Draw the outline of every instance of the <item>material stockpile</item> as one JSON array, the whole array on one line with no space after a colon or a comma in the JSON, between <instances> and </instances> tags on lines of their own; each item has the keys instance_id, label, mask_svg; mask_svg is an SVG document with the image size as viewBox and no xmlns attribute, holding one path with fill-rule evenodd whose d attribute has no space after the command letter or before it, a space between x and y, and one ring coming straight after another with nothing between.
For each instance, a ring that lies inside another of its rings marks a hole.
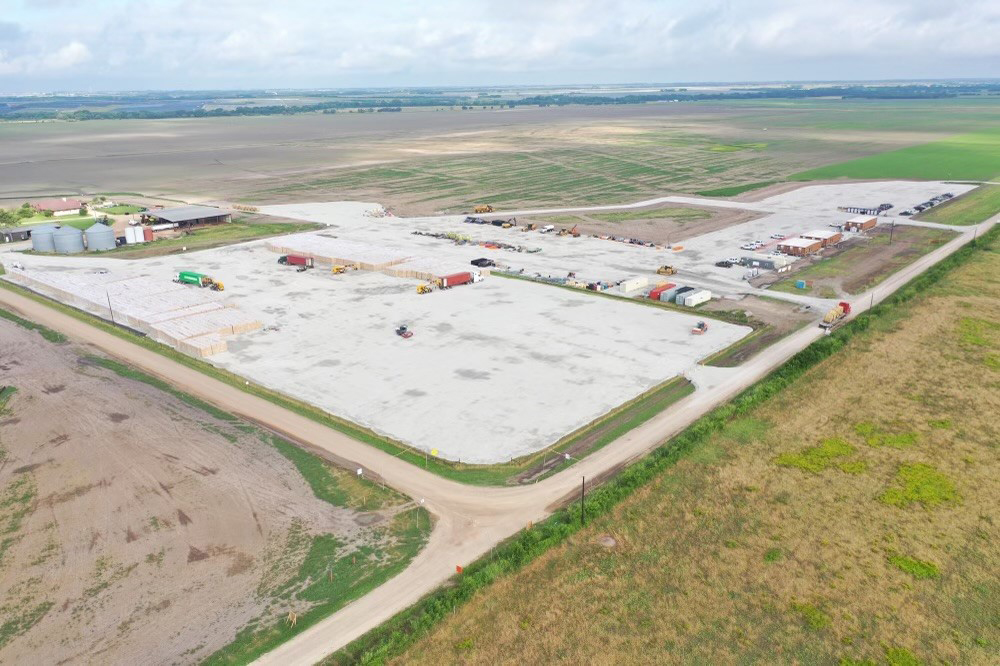
<instances>
[{"instance_id":1,"label":"material stockpile","mask_svg":"<svg viewBox=\"0 0 1000 666\"><path fill-rule=\"evenodd\" d=\"M316 261L338 265L354 265L361 270L377 271L408 260L411 256L398 251L366 243L313 234L288 235L266 245L268 249L283 255L296 255L310 257Z\"/></svg>"},{"instance_id":2,"label":"material stockpile","mask_svg":"<svg viewBox=\"0 0 1000 666\"><path fill-rule=\"evenodd\" d=\"M148 277L126 277L107 272L83 273L22 269L7 271L7 279L67 304L120 324L124 324L189 354L205 356L226 351L225 336L249 332L263 327L260 321L222 301L224 297L218 292Z\"/></svg>"},{"instance_id":3,"label":"material stockpile","mask_svg":"<svg viewBox=\"0 0 1000 666\"><path fill-rule=\"evenodd\" d=\"M392 266L380 271L386 274L395 277L425 280L429 281L464 270L465 266L457 266L455 262L439 261L434 259L420 258L416 258Z\"/></svg>"}]
</instances>

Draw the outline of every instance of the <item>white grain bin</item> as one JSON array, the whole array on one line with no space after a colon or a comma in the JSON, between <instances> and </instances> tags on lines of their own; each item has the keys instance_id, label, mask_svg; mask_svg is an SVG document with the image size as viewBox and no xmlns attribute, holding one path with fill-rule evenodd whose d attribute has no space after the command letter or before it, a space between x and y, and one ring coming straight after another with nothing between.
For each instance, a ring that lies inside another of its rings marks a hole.
<instances>
[{"instance_id":1,"label":"white grain bin","mask_svg":"<svg viewBox=\"0 0 1000 666\"><path fill-rule=\"evenodd\" d=\"M112 228L106 225L100 223L96 223L87 229L84 233L88 250L92 252L110 250L116 247L114 232Z\"/></svg>"},{"instance_id":2,"label":"white grain bin","mask_svg":"<svg viewBox=\"0 0 1000 666\"><path fill-rule=\"evenodd\" d=\"M32 250L39 252L45 252L50 253L55 252L53 234L58 227L52 223L35 227L30 230L30 236L32 243Z\"/></svg>"},{"instance_id":3,"label":"white grain bin","mask_svg":"<svg viewBox=\"0 0 1000 666\"><path fill-rule=\"evenodd\" d=\"M70 254L81 253L84 251L83 232L75 227L65 226L53 232L52 236L54 245L54 252L61 254Z\"/></svg>"}]
</instances>

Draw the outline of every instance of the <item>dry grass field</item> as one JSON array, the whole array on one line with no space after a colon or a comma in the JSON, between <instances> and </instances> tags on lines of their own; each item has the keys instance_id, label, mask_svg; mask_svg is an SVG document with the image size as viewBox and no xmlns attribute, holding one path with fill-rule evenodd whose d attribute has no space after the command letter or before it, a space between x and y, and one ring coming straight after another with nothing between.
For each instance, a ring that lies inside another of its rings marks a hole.
<instances>
[{"instance_id":1,"label":"dry grass field","mask_svg":"<svg viewBox=\"0 0 1000 666\"><path fill-rule=\"evenodd\" d=\"M1000 247L995 243L924 294L892 314L760 408L685 456L678 464L558 548L482 592L397 660L401 664L591 663L966 664L996 663L1000 648L1000 547L998 541L1000 406Z\"/></svg>"}]
</instances>

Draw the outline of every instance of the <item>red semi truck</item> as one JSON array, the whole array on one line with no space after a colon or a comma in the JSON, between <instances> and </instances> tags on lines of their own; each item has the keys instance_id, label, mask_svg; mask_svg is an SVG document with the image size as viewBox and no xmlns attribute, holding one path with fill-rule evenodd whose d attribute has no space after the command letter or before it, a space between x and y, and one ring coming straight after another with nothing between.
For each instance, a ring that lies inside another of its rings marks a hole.
<instances>
[{"instance_id":1,"label":"red semi truck","mask_svg":"<svg viewBox=\"0 0 1000 666\"><path fill-rule=\"evenodd\" d=\"M438 281L438 287L442 289L477 282L482 280L481 274L477 272L462 272L442 277Z\"/></svg>"},{"instance_id":2,"label":"red semi truck","mask_svg":"<svg viewBox=\"0 0 1000 666\"><path fill-rule=\"evenodd\" d=\"M313 258L309 257L294 255L283 255L278 259L278 263L284 265L306 266L307 267L312 268L314 264Z\"/></svg>"}]
</instances>

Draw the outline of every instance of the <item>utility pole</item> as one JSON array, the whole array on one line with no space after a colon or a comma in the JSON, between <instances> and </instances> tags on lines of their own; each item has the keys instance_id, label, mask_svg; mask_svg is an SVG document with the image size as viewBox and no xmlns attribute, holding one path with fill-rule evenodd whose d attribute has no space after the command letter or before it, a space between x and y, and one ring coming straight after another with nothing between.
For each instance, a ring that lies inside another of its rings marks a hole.
<instances>
[{"instance_id":1,"label":"utility pole","mask_svg":"<svg viewBox=\"0 0 1000 666\"><path fill-rule=\"evenodd\" d=\"M585 477L581 477L581 494L580 498L581 516L581 526L585 526L585 506L584 502L585 490Z\"/></svg>"},{"instance_id":2,"label":"utility pole","mask_svg":"<svg viewBox=\"0 0 1000 666\"><path fill-rule=\"evenodd\" d=\"M892 243L893 234L894 230L894 220L893 220L890 227L889 245L893 244Z\"/></svg>"},{"instance_id":3,"label":"utility pole","mask_svg":"<svg viewBox=\"0 0 1000 666\"><path fill-rule=\"evenodd\" d=\"M106 295L109 307L109 311L112 323L114 324L116 323L114 319L113 310L111 304L109 292L106 288Z\"/></svg>"}]
</instances>

